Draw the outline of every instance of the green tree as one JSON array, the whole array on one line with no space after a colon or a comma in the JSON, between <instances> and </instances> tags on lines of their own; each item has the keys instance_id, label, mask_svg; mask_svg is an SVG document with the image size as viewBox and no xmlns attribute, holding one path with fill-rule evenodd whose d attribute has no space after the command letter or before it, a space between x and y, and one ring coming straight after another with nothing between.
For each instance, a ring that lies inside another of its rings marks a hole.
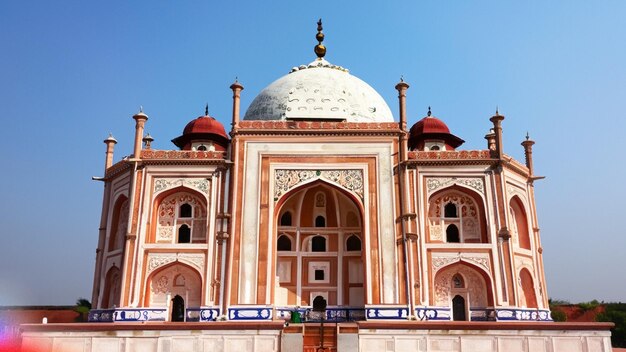
<instances>
[{"instance_id":1,"label":"green tree","mask_svg":"<svg viewBox=\"0 0 626 352\"><path fill-rule=\"evenodd\" d=\"M92 305L91 304L87 299L83 298L79 298L76 302L74 309L75 312L79 313L79 315L76 319L77 322L84 322L88 321L88 314L91 309Z\"/></svg>"},{"instance_id":2,"label":"green tree","mask_svg":"<svg viewBox=\"0 0 626 352\"><path fill-rule=\"evenodd\" d=\"M612 334L611 339L613 347L619 347L623 348L626 347L626 304L622 303L610 303L606 304L604 313L598 314L595 319L600 322L613 322L615 325L611 332Z\"/></svg>"}]
</instances>

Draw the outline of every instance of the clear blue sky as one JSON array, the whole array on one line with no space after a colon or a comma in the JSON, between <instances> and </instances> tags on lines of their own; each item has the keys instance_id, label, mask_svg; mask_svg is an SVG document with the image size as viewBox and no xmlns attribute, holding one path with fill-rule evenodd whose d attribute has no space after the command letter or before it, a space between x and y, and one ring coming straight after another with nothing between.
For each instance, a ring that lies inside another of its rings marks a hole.
<instances>
[{"instance_id":1,"label":"clear blue sky","mask_svg":"<svg viewBox=\"0 0 626 352\"><path fill-rule=\"evenodd\" d=\"M116 160L131 153L134 122L131 117L142 104L150 119L146 128L155 138L154 148L175 148L169 141L179 135L188 121L202 114L208 101L210 113L228 126L232 101L229 86L237 75L245 87L241 109L245 109L260 90L295 66L312 61L316 19L323 17L329 61L345 67L379 91L397 115L396 84L402 74L411 87L407 95L410 124L424 116L428 107L466 142L465 149L482 149L496 104L507 118L504 122L505 152L523 161L521 142L527 130L537 142L534 151L536 171L548 178L535 184L549 295L558 299L626 301L626 230L622 223L626 215L622 137L626 132L626 2L622 1L271 1L71 1L0 1L0 165L0 305L47 304L71 304L79 297L90 298L103 186L89 178L103 175L104 139L111 131L118 140Z\"/></svg>"}]
</instances>

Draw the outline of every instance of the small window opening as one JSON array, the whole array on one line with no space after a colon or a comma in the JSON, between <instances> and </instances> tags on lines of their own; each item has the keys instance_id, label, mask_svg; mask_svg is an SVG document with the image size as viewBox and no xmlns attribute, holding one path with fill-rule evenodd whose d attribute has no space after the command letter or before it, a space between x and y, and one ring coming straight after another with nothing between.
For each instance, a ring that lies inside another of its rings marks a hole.
<instances>
[{"instance_id":1,"label":"small window opening","mask_svg":"<svg viewBox=\"0 0 626 352\"><path fill-rule=\"evenodd\" d=\"M283 226L291 226L292 224L292 217L290 212L286 212L281 216L280 221L280 225Z\"/></svg>"},{"instance_id":2,"label":"small window opening","mask_svg":"<svg viewBox=\"0 0 626 352\"><path fill-rule=\"evenodd\" d=\"M178 233L178 243L190 243L191 237L191 230L188 225L183 225L179 228Z\"/></svg>"},{"instance_id":3,"label":"small window opening","mask_svg":"<svg viewBox=\"0 0 626 352\"><path fill-rule=\"evenodd\" d=\"M465 287L463 278L461 275L457 274L455 275L452 277L453 288L463 288Z\"/></svg>"},{"instance_id":4,"label":"small window opening","mask_svg":"<svg viewBox=\"0 0 626 352\"><path fill-rule=\"evenodd\" d=\"M314 273L315 280L318 281L324 280L325 275L324 270L317 269Z\"/></svg>"},{"instance_id":5,"label":"small window opening","mask_svg":"<svg viewBox=\"0 0 626 352\"><path fill-rule=\"evenodd\" d=\"M458 217L457 212L457 206L453 203L447 203L444 208L444 217L449 218L454 218Z\"/></svg>"},{"instance_id":6,"label":"small window opening","mask_svg":"<svg viewBox=\"0 0 626 352\"><path fill-rule=\"evenodd\" d=\"M185 286L185 277L183 275L179 275L175 277L174 282L174 286Z\"/></svg>"},{"instance_id":7,"label":"small window opening","mask_svg":"<svg viewBox=\"0 0 626 352\"><path fill-rule=\"evenodd\" d=\"M315 220L315 227L325 227L326 225L325 219L324 217L320 215L321 216L317 216Z\"/></svg>"},{"instance_id":8,"label":"small window opening","mask_svg":"<svg viewBox=\"0 0 626 352\"><path fill-rule=\"evenodd\" d=\"M190 204L186 203L184 204L182 204L179 209L179 217L184 218L188 218L192 217L192 207Z\"/></svg>"},{"instance_id":9,"label":"small window opening","mask_svg":"<svg viewBox=\"0 0 626 352\"><path fill-rule=\"evenodd\" d=\"M346 250L349 251L360 251L361 249L361 240L356 235L352 235L350 236L349 236L346 242Z\"/></svg>"},{"instance_id":10,"label":"small window opening","mask_svg":"<svg viewBox=\"0 0 626 352\"><path fill-rule=\"evenodd\" d=\"M434 145L430 147L430 150L433 151L439 151L440 149L440 147L436 145Z\"/></svg>"},{"instance_id":11,"label":"small window opening","mask_svg":"<svg viewBox=\"0 0 626 352\"><path fill-rule=\"evenodd\" d=\"M327 239L322 236L314 236L311 240L311 251L314 252L325 252L326 250L326 240Z\"/></svg>"},{"instance_id":12,"label":"small window opening","mask_svg":"<svg viewBox=\"0 0 626 352\"><path fill-rule=\"evenodd\" d=\"M453 224L450 224L446 229L446 241L449 243L458 243L460 242L460 238L459 231L457 226Z\"/></svg>"},{"instance_id":13,"label":"small window opening","mask_svg":"<svg viewBox=\"0 0 626 352\"><path fill-rule=\"evenodd\" d=\"M292 250L292 246L291 241L289 237L285 235L280 235L277 241L277 250L280 251L290 251Z\"/></svg>"},{"instance_id":14,"label":"small window opening","mask_svg":"<svg viewBox=\"0 0 626 352\"><path fill-rule=\"evenodd\" d=\"M199 145L197 148L198 151L206 151L207 149L208 148L204 145Z\"/></svg>"}]
</instances>

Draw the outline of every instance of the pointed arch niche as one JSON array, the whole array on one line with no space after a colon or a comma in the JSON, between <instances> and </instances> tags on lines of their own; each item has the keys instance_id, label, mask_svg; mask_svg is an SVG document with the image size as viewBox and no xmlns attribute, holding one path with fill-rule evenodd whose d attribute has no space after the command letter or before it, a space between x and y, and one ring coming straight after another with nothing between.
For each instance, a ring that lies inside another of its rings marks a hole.
<instances>
[{"instance_id":1,"label":"pointed arch niche","mask_svg":"<svg viewBox=\"0 0 626 352\"><path fill-rule=\"evenodd\" d=\"M152 230L147 240L150 243L172 244L177 243L181 244L190 243L207 243L207 203L205 197L201 194L189 188L183 187L176 188L159 194L155 200L153 208L152 220Z\"/></svg>"},{"instance_id":2,"label":"pointed arch niche","mask_svg":"<svg viewBox=\"0 0 626 352\"><path fill-rule=\"evenodd\" d=\"M485 207L481 196L475 192L467 188L455 185L441 190L431 195L428 201L429 206L428 211L428 236L427 238L429 242L458 243L488 243L489 239L487 231L485 212Z\"/></svg>"},{"instance_id":3,"label":"pointed arch niche","mask_svg":"<svg viewBox=\"0 0 626 352\"><path fill-rule=\"evenodd\" d=\"M105 277L105 283L104 287L102 300L100 306L101 309L111 308L114 306L119 306L120 302L121 284L121 279L120 270L116 266L112 266L108 271Z\"/></svg>"},{"instance_id":4,"label":"pointed arch niche","mask_svg":"<svg viewBox=\"0 0 626 352\"><path fill-rule=\"evenodd\" d=\"M196 270L185 264L179 262L175 262L157 270L150 275L146 281L145 296L145 301L144 303L146 307L170 307L172 299L177 295L183 299L186 308L197 308L201 306L202 302L202 280L200 275Z\"/></svg>"},{"instance_id":5,"label":"pointed arch niche","mask_svg":"<svg viewBox=\"0 0 626 352\"><path fill-rule=\"evenodd\" d=\"M284 195L278 204L275 216L277 227L274 238L276 253L274 304L278 306L310 306L315 297L322 296L326 298L329 306L338 305L363 308L365 301L365 278L364 269L362 217L361 205L357 199L343 189L319 180L295 189ZM284 220L286 214L290 214L291 220L288 226ZM287 246L287 241L291 241L291 246ZM323 227L320 218L324 219Z\"/></svg>"},{"instance_id":6,"label":"pointed arch niche","mask_svg":"<svg viewBox=\"0 0 626 352\"><path fill-rule=\"evenodd\" d=\"M113 210L113 215L111 221L111 230L109 235L108 252L122 248L123 246L127 231L129 215L129 203L127 197L121 194L116 201Z\"/></svg>"},{"instance_id":7,"label":"pointed arch niche","mask_svg":"<svg viewBox=\"0 0 626 352\"><path fill-rule=\"evenodd\" d=\"M463 262L457 262L441 269L436 273L433 281L434 285L434 289L431 293L431 298L435 305L441 307L450 307L451 311L451 317L455 320L471 320L472 312L485 316L485 312L493 307L494 304L491 281L488 275L481 269L473 265ZM462 308L463 312L457 311Z\"/></svg>"},{"instance_id":8,"label":"pointed arch niche","mask_svg":"<svg viewBox=\"0 0 626 352\"><path fill-rule=\"evenodd\" d=\"M519 275L519 283L521 287L519 298L521 307L530 308L538 308L536 295L534 285L534 281L531 274L527 268L521 268Z\"/></svg>"},{"instance_id":9,"label":"pointed arch niche","mask_svg":"<svg viewBox=\"0 0 626 352\"><path fill-rule=\"evenodd\" d=\"M520 198L517 196L513 196L510 201L509 205L510 217L510 227L514 242L521 248L531 250L531 239L528 224L528 220L524 205Z\"/></svg>"}]
</instances>

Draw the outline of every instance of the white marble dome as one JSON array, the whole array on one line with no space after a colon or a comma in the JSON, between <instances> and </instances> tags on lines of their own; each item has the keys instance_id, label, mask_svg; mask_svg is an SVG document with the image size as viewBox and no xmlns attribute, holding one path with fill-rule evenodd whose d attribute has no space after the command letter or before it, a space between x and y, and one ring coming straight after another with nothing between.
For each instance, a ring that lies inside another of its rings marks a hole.
<instances>
[{"instance_id":1,"label":"white marble dome","mask_svg":"<svg viewBox=\"0 0 626 352\"><path fill-rule=\"evenodd\" d=\"M248 108L244 117L245 120L272 120L305 119L343 120L350 122L393 122L393 116L390 109L382 97L370 86L360 79L349 74L347 69L334 65L323 59L317 59L310 64L294 67L290 73L273 82L259 93Z\"/></svg>"}]
</instances>

